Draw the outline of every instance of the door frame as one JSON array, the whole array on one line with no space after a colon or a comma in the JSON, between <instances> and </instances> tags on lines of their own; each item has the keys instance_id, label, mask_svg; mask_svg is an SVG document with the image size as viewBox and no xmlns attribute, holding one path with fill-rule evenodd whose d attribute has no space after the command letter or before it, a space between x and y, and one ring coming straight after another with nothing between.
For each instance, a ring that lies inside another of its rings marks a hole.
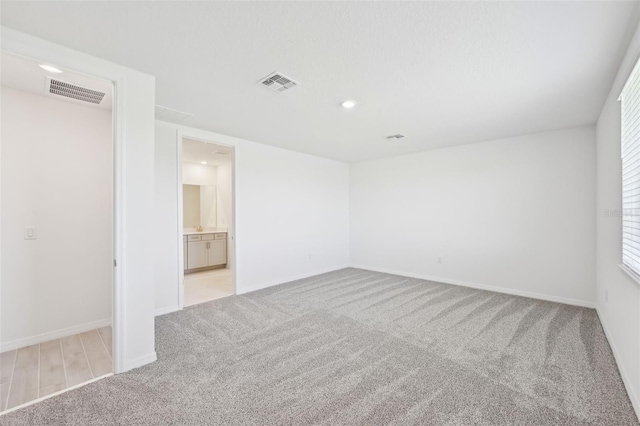
<instances>
[{"instance_id":1,"label":"door frame","mask_svg":"<svg viewBox=\"0 0 640 426\"><path fill-rule=\"evenodd\" d=\"M183 223L183 189L182 152L182 142L184 138L226 147L230 149L232 173L232 196L231 209L232 223L227 232L227 262L231 263L232 277L233 294L237 294L237 284L236 243L235 232L237 220L236 213L236 145L222 142L204 137L196 132L189 131L188 128L179 128L176 132L176 149L177 191L177 230L178 252L178 310L184 309L184 274Z\"/></svg>"},{"instance_id":2,"label":"door frame","mask_svg":"<svg viewBox=\"0 0 640 426\"><path fill-rule=\"evenodd\" d=\"M126 108L134 97L127 87L136 83L139 73L91 56L12 29L0 26L2 36L0 50L12 54L42 62L51 63L64 69L113 82L112 122L113 154L113 262L112 325L112 352L113 372L117 374L147 363L155 361L155 353L131 360L127 358L127 333L128 325L126 312L127 290L125 283L125 270L127 255L125 248L125 158L125 147L127 139L131 137L132 129L126 126L127 120L134 113Z\"/></svg>"}]
</instances>

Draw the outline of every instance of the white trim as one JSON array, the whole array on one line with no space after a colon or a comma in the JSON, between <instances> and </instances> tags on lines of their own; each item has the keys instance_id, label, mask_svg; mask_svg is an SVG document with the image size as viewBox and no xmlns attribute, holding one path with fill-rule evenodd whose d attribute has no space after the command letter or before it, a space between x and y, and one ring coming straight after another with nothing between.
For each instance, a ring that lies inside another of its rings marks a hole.
<instances>
[{"instance_id":1,"label":"white trim","mask_svg":"<svg viewBox=\"0 0 640 426\"><path fill-rule=\"evenodd\" d=\"M170 306L168 307L161 308L155 310L155 317L179 311L181 310L180 306Z\"/></svg>"},{"instance_id":2,"label":"white trim","mask_svg":"<svg viewBox=\"0 0 640 426\"><path fill-rule=\"evenodd\" d=\"M371 271L427 280L437 282L478 289L518 296L548 301L583 307L592 308L596 308L596 303L582 300L555 296L532 292L493 286L466 281L426 275L422 274L418 274L382 268L376 268L360 265L351 265L352 268L362 269Z\"/></svg>"},{"instance_id":3,"label":"white trim","mask_svg":"<svg viewBox=\"0 0 640 426\"><path fill-rule=\"evenodd\" d=\"M126 134L123 123L125 119L124 84L124 79L120 78L118 81L114 81L113 95L114 145L113 149L114 169L114 185L113 189L114 207L113 227L114 232L113 251L114 264L113 273L114 285L112 298L112 360L113 370L116 374L125 371L123 367L125 362L126 322L125 306L126 302L126 292L124 272L125 259L124 240L124 179L124 142Z\"/></svg>"},{"instance_id":4,"label":"white trim","mask_svg":"<svg viewBox=\"0 0 640 426\"><path fill-rule=\"evenodd\" d=\"M623 273L624 271L636 284L640 285L640 276L637 274L630 268L628 266L621 263L617 265L622 269Z\"/></svg>"},{"instance_id":5,"label":"white trim","mask_svg":"<svg viewBox=\"0 0 640 426\"><path fill-rule=\"evenodd\" d=\"M178 294L178 309L184 309L184 248L183 199L183 192L182 188L183 182L182 159L182 137L179 130L176 130L176 136L177 140L176 145L177 178L178 199L177 206L178 210L177 215L177 240L180 241L178 249L178 269L179 273Z\"/></svg>"},{"instance_id":6,"label":"white trim","mask_svg":"<svg viewBox=\"0 0 640 426\"><path fill-rule=\"evenodd\" d=\"M157 355L155 351L151 353L137 358L132 360L125 365L125 372L154 362L157 360Z\"/></svg>"},{"instance_id":7,"label":"white trim","mask_svg":"<svg viewBox=\"0 0 640 426\"><path fill-rule=\"evenodd\" d=\"M631 384L632 381L623 365L620 361L621 359L617 348L612 338L605 320L600 309L597 307L595 308L607 339L610 346L624 385L628 394L637 417L640 418L640 401Z\"/></svg>"},{"instance_id":8,"label":"white trim","mask_svg":"<svg viewBox=\"0 0 640 426\"><path fill-rule=\"evenodd\" d=\"M110 318L106 319L95 321L52 331L36 335L5 342L0 345L0 352L4 352L29 346L77 334L112 325L112 322Z\"/></svg>"},{"instance_id":9,"label":"white trim","mask_svg":"<svg viewBox=\"0 0 640 426\"><path fill-rule=\"evenodd\" d=\"M23 408L43 401L56 396L78 388L82 387L100 380L114 375L114 373L109 373L76 385L72 386L39 398L25 403L11 408L7 410L0 412L0 416L8 414L12 412Z\"/></svg>"},{"instance_id":10,"label":"white trim","mask_svg":"<svg viewBox=\"0 0 640 426\"><path fill-rule=\"evenodd\" d=\"M287 283L298 280L303 279L322 274L336 271L351 267L348 265L342 265L314 271L276 280L255 285L241 292L236 293L239 294L245 294L278 285Z\"/></svg>"}]
</instances>

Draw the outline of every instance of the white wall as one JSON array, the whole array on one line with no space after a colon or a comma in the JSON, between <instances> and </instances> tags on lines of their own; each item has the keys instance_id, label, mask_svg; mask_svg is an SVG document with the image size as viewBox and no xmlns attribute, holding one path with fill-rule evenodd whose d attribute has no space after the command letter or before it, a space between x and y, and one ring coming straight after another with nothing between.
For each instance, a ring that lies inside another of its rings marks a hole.
<instances>
[{"instance_id":1,"label":"white wall","mask_svg":"<svg viewBox=\"0 0 640 426\"><path fill-rule=\"evenodd\" d=\"M221 228L232 228L233 211L232 210L233 197L232 166L232 162L229 161L218 166L217 167L217 201L217 226Z\"/></svg>"},{"instance_id":2,"label":"white wall","mask_svg":"<svg viewBox=\"0 0 640 426\"><path fill-rule=\"evenodd\" d=\"M495 290L584 305L593 305L595 298L595 133L593 126L530 135L353 164L351 168L351 263L355 266L467 285L490 287Z\"/></svg>"},{"instance_id":3,"label":"white wall","mask_svg":"<svg viewBox=\"0 0 640 426\"><path fill-rule=\"evenodd\" d=\"M182 228L183 224L178 222L178 205L176 196L182 177L178 175L177 159L176 129L162 122L157 121L155 133L155 198L154 225L156 232L154 233L155 289L154 303L156 315L177 309L178 303L179 280L178 249L179 240L177 226Z\"/></svg>"},{"instance_id":4,"label":"white wall","mask_svg":"<svg viewBox=\"0 0 640 426\"><path fill-rule=\"evenodd\" d=\"M2 87L2 195L3 206L1 214L2 240L1 344L3 351L111 324L113 268L113 190L112 112ZM24 240L23 231L25 226L37 226L37 240Z\"/></svg>"},{"instance_id":5,"label":"white wall","mask_svg":"<svg viewBox=\"0 0 640 426\"><path fill-rule=\"evenodd\" d=\"M154 361L156 357L154 346L154 253L152 243L155 231L153 221L148 219L154 215L154 124L155 80L153 76L141 73L2 26L2 48L6 51L45 62L115 82L115 118L117 123L116 146L116 218L116 258L119 265L115 268L116 282L114 293L114 366L117 373Z\"/></svg>"},{"instance_id":6,"label":"white wall","mask_svg":"<svg viewBox=\"0 0 640 426\"><path fill-rule=\"evenodd\" d=\"M220 228L225 228L233 232L233 162L230 160L217 166L217 226ZM227 247L228 253L232 253L234 249L234 240L227 237ZM234 261L233 257L228 257L226 267L230 269L234 267Z\"/></svg>"},{"instance_id":7,"label":"white wall","mask_svg":"<svg viewBox=\"0 0 640 426\"><path fill-rule=\"evenodd\" d=\"M217 168L214 166L189 163L183 163L182 168L183 180L183 184L196 185L217 185Z\"/></svg>"},{"instance_id":8,"label":"white wall","mask_svg":"<svg viewBox=\"0 0 640 426\"><path fill-rule=\"evenodd\" d=\"M190 228L201 223L200 186L196 185L186 185L182 184L183 192L183 226L186 228Z\"/></svg>"},{"instance_id":9,"label":"white wall","mask_svg":"<svg viewBox=\"0 0 640 426\"><path fill-rule=\"evenodd\" d=\"M640 285L620 269L622 244L621 230L622 226L621 217L606 212L622 211L621 190L621 115L620 104L617 99L627 78L640 55L640 30L637 30L630 44L615 81L597 123L597 309L615 355L618 365L636 412L640 413Z\"/></svg>"},{"instance_id":10,"label":"white wall","mask_svg":"<svg viewBox=\"0 0 640 426\"><path fill-rule=\"evenodd\" d=\"M156 176L161 175L163 181L156 186L156 312L166 312L178 306L177 179L170 186L168 176L176 176L176 130L190 137L236 147L235 188L236 292L241 293L348 266L349 261L348 226L349 190L348 185L349 173L347 164L186 127L156 122Z\"/></svg>"}]
</instances>

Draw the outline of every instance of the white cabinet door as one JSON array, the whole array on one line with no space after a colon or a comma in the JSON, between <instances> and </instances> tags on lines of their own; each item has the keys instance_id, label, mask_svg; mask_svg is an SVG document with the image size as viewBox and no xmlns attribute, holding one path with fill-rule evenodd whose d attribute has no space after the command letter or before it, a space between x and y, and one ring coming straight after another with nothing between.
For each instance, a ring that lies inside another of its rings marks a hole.
<instances>
[{"instance_id":1,"label":"white cabinet door","mask_svg":"<svg viewBox=\"0 0 640 426\"><path fill-rule=\"evenodd\" d=\"M208 248L209 241L191 241L188 243L187 256L187 269L193 269L200 268L208 266Z\"/></svg>"},{"instance_id":2,"label":"white cabinet door","mask_svg":"<svg viewBox=\"0 0 640 426\"><path fill-rule=\"evenodd\" d=\"M208 262L208 266L214 266L226 264L227 260L226 245L226 239L224 240L216 240L208 241L210 247L209 250Z\"/></svg>"}]
</instances>

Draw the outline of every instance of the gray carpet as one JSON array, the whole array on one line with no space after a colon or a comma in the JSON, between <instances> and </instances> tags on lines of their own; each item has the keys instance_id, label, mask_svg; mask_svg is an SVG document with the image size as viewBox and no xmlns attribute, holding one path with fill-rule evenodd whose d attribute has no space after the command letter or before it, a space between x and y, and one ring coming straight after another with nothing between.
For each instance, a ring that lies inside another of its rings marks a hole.
<instances>
[{"instance_id":1,"label":"gray carpet","mask_svg":"<svg viewBox=\"0 0 640 426\"><path fill-rule=\"evenodd\" d=\"M595 310L354 269L346 269L239 296L233 296L160 317L156 321L157 362L122 375L114 376L0 418L0 425L142 425L305 424L500 425L638 425Z\"/></svg>"}]
</instances>

